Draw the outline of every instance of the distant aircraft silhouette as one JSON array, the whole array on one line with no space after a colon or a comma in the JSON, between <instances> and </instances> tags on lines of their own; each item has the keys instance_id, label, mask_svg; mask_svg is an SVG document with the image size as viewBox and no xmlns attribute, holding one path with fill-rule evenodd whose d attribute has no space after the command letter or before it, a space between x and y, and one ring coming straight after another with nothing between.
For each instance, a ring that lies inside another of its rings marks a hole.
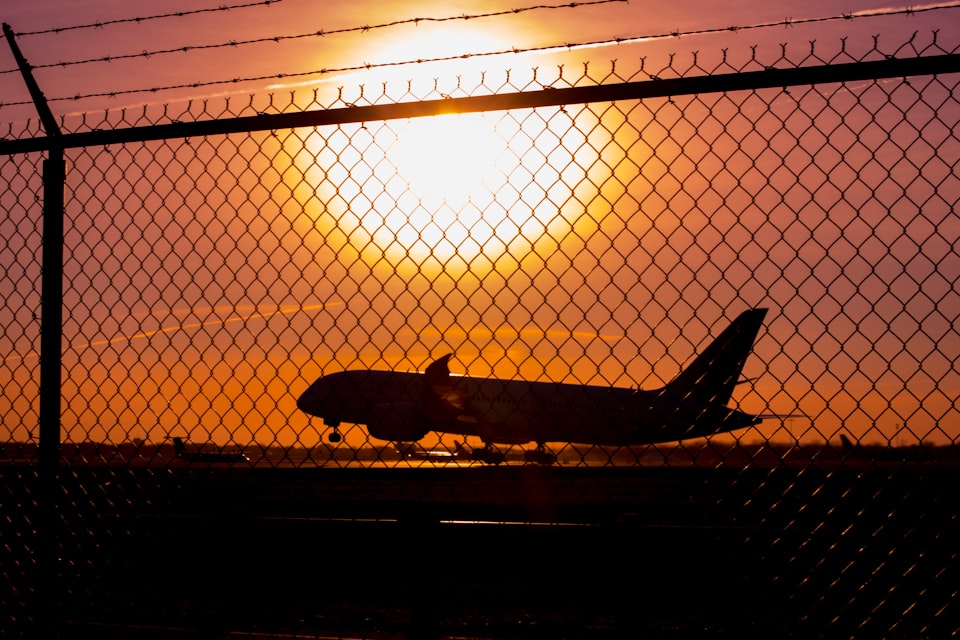
<instances>
[{"instance_id":1,"label":"distant aircraft silhouette","mask_svg":"<svg viewBox=\"0 0 960 640\"><path fill-rule=\"evenodd\" d=\"M203 462L210 463L214 462L225 463L249 462L248 457L240 452L207 451L197 450L188 450L182 438L178 437L172 437L175 451L178 457L190 462Z\"/></svg>"},{"instance_id":2,"label":"distant aircraft silhouette","mask_svg":"<svg viewBox=\"0 0 960 640\"><path fill-rule=\"evenodd\" d=\"M398 442L396 444L396 450L398 454L402 459L440 462L452 462L462 459L471 457L471 452L461 442L457 442L453 451L443 448L426 449L416 442Z\"/></svg>"},{"instance_id":3,"label":"distant aircraft silhouette","mask_svg":"<svg viewBox=\"0 0 960 640\"><path fill-rule=\"evenodd\" d=\"M918 446L900 447L889 445L864 445L859 442L854 442L845 434L841 432L840 439L844 458L873 462L900 462L923 461L931 459L932 455L930 451L922 445Z\"/></svg>"},{"instance_id":4,"label":"distant aircraft silhouette","mask_svg":"<svg viewBox=\"0 0 960 640\"><path fill-rule=\"evenodd\" d=\"M625 446L674 441L712 435L758 424L763 418L727 406L766 314L767 309L752 309L742 313L684 370L662 389L648 390L450 375L448 365L450 353L431 363L423 373L376 370L348 370L321 376L300 395L296 406L307 414L321 418L333 430L327 438L334 444L342 439L338 429L342 422L366 425L372 438L396 442L416 442L432 431L479 437L485 447L473 450L473 459L496 463L505 458L493 445L536 443L536 449L525 452L528 462L552 463L556 457L544 447L550 441L606 446Z\"/></svg>"}]
</instances>

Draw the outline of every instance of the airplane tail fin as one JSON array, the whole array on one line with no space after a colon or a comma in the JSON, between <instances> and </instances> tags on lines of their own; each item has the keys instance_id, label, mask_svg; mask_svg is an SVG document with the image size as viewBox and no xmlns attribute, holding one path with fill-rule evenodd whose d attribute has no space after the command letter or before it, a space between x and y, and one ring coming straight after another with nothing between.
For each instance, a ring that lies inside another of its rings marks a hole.
<instances>
[{"instance_id":1,"label":"airplane tail fin","mask_svg":"<svg viewBox=\"0 0 960 640\"><path fill-rule=\"evenodd\" d=\"M846 434L842 433L839 436L844 453L849 453L855 450L857 445L852 442Z\"/></svg>"},{"instance_id":2,"label":"airplane tail fin","mask_svg":"<svg viewBox=\"0 0 960 640\"><path fill-rule=\"evenodd\" d=\"M665 393L680 402L695 400L699 403L726 405L739 381L743 367L756 339L767 311L764 307L743 312L685 369L664 388Z\"/></svg>"},{"instance_id":3,"label":"airplane tail fin","mask_svg":"<svg viewBox=\"0 0 960 640\"><path fill-rule=\"evenodd\" d=\"M175 452L179 455L185 452L185 446L181 437L173 437L172 439L174 446Z\"/></svg>"}]
</instances>

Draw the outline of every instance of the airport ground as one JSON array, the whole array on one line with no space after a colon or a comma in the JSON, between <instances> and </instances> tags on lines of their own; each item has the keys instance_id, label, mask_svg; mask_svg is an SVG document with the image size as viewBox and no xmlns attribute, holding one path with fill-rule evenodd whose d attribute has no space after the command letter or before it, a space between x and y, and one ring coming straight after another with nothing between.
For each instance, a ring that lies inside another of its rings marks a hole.
<instances>
[{"instance_id":1,"label":"airport ground","mask_svg":"<svg viewBox=\"0 0 960 640\"><path fill-rule=\"evenodd\" d=\"M32 466L10 464L0 468L0 508L5 515L0 629L5 637L33 637L38 628L63 638L308 637L409 638L591 638L723 636L740 637L949 637L958 631L958 470L953 465L774 468L487 466L432 465L389 468L124 467L107 465L60 468L56 483L44 485Z\"/></svg>"},{"instance_id":2,"label":"airport ground","mask_svg":"<svg viewBox=\"0 0 960 640\"><path fill-rule=\"evenodd\" d=\"M857 445L849 451L842 441L804 443L767 441L745 442L700 439L684 442L616 448L563 444L547 447L555 458L552 465L567 467L681 467L763 469L791 468L802 469L901 467L905 466L931 468L960 467L960 445L935 445L927 443L899 446L879 444ZM392 444L369 445L357 448L324 444L313 447L248 445L243 447L232 445L222 447L211 443L186 443L190 453L200 453L202 460L193 460L179 454L170 440L157 443L129 442L118 444L95 442L63 443L60 448L61 464L68 467L88 466L172 468L215 466L270 468L353 468L425 466L473 466L483 464L453 447L426 450L418 446L402 451ZM36 465L38 458L37 443L0 442L0 465ZM532 447L501 447L506 465L527 464L523 454ZM217 455L225 456L224 464L217 464Z\"/></svg>"}]
</instances>

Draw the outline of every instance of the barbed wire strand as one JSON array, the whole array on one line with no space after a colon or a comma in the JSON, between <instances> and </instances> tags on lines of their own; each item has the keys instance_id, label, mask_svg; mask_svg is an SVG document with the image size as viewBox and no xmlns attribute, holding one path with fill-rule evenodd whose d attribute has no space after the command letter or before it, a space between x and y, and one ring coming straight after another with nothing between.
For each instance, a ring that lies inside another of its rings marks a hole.
<instances>
[{"instance_id":1,"label":"barbed wire strand","mask_svg":"<svg viewBox=\"0 0 960 640\"><path fill-rule=\"evenodd\" d=\"M276 4L283 0L257 0L259 1L232 5L221 5L214 7L173 12L148 16L132 17L64 27L59 27L33 31L19 32L14 33L17 37L21 37L63 33L67 31L91 29L98 29L119 24L138 23L169 18L179 18L197 14L229 11L246 8Z\"/></svg>"},{"instance_id":2,"label":"barbed wire strand","mask_svg":"<svg viewBox=\"0 0 960 640\"><path fill-rule=\"evenodd\" d=\"M92 98L113 98L125 95L166 92L183 89L192 89L273 80L283 80L378 69L506 55L572 50L690 36L761 29L780 26L787 27L795 25L843 20L884 15L909 15L924 11L960 8L960 2L930 8L883 10L795 20L788 18L780 21L748 25L701 29L640 36L622 37L586 42L545 45L540 47L513 48L494 51L469 53L439 57L377 63L369 63L333 68L325 68L307 71L184 83L164 86L101 92L49 98L50 101L75 101ZM14 102L10 103L0 103L0 107L26 104L30 102Z\"/></svg>"},{"instance_id":3,"label":"barbed wire strand","mask_svg":"<svg viewBox=\"0 0 960 640\"><path fill-rule=\"evenodd\" d=\"M255 44L276 43L291 40L322 37L354 33L363 33L405 25L424 23L441 23L455 21L464 21L521 14L532 11L576 8L613 3L625 3L629 0L585 0L554 5L543 4L484 13L455 15L440 17L419 17L399 20L373 25L356 26L327 30L317 30L306 33L273 36L244 40L234 40L218 43L183 46L124 54L103 56L92 58L35 65L31 65L33 69L54 68L141 58L145 59L161 55L225 48L233 48ZM17 72L17 69L0 70L0 75Z\"/></svg>"}]
</instances>

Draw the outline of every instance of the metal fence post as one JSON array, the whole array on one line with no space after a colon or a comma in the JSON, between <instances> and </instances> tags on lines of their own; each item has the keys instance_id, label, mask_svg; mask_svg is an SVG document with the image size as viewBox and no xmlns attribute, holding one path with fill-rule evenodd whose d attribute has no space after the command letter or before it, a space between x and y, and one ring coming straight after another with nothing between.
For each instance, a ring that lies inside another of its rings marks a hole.
<instances>
[{"instance_id":1,"label":"metal fence post","mask_svg":"<svg viewBox=\"0 0 960 640\"><path fill-rule=\"evenodd\" d=\"M4 22L2 28L31 96L48 137L47 157L43 164L43 196L40 363L38 475L39 484L38 507L38 582L35 592L34 624L38 635L52 638L58 630L57 547L57 490L60 453L61 407L62 330L64 193L66 170L60 130L44 96L32 75L32 69L19 50L12 29Z\"/></svg>"},{"instance_id":2,"label":"metal fence post","mask_svg":"<svg viewBox=\"0 0 960 640\"><path fill-rule=\"evenodd\" d=\"M20 51L10 25L3 23L2 28L49 139L48 156L43 165L43 230L41 304L39 440L39 464L42 472L55 472L59 463L62 348L63 239L64 191L66 171L63 146L60 142L61 133L44 95L33 77L32 69Z\"/></svg>"},{"instance_id":3,"label":"metal fence post","mask_svg":"<svg viewBox=\"0 0 960 640\"><path fill-rule=\"evenodd\" d=\"M53 147L43 165L44 205L43 210L42 290L40 354L39 461L42 472L55 472L59 464L61 395L62 328L63 228L65 165L62 147Z\"/></svg>"}]
</instances>

